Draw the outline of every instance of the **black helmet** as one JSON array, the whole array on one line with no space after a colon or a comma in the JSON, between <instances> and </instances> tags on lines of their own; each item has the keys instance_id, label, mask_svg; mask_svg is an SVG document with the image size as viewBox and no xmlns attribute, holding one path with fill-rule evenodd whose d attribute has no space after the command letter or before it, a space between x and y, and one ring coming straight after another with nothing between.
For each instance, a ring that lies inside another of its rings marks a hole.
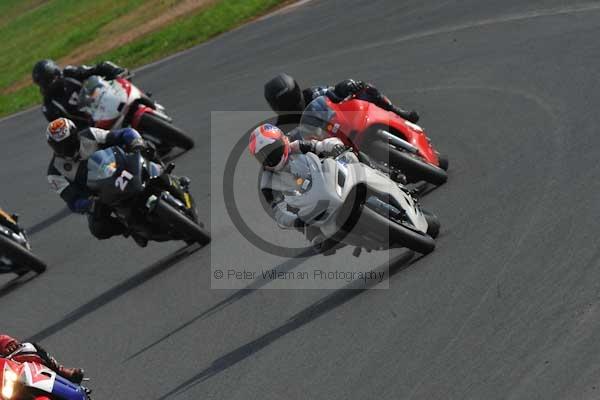
<instances>
[{"instance_id":1,"label":"black helmet","mask_svg":"<svg viewBox=\"0 0 600 400\"><path fill-rule=\"evenodd\" d=\"M39 61L34 65L32 72L32 79L43 91L47 90L50 85L58 78L62 76L62 71L58 65L52 60L47 59Z\"/></svg>"},{"instance_id":2,"label":"black helmet","mask_svg":"<svg viewBox=\"0 0 600 400\"><path fill-rule=\"evenodd\" d=\"M264 94L265 98L273 110L277 112L293 111L302 112L305 107L305 102L300 87L294 78L285 73L281 73L269 81L265 85Z\"/></svg>"},{"instance_id":3,"label":"black helmet","mask_svg":"<svg viewBox=\"0 0 600 400\"><path fill-rule=\"evenodd\" d=\"M66 158L76 158L79 152L80 146L80 135L74 123L70 120L66 118L59 118L49 123L46 133L48 143L54 151L56 155Z\"/></svg>"}]
</instances>

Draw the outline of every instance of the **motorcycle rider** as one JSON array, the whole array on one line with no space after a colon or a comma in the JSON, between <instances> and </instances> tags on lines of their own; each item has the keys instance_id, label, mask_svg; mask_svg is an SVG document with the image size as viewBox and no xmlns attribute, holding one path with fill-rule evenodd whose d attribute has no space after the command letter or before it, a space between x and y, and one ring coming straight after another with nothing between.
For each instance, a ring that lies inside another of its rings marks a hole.
<instances>
[{"instance_id":1,"label":"motorcycle rider","mask_svg":"<svg viewBox=\"0 0 600 400\"><path fill-rule=\"evenodd\" d=\"M79 368L67 368L58 363L56 359L54 358L39 345L34 343L22 343L10 336L4 334L0 334L0 357L7 358L17 362L34 362L42 364L51 369L61 376L76 384L81 384L84 377L84 370Z\"/></svg>"},{"instance_id":2,"label":"motorcycle rider","mask_svg":"<svg viewBox=\"0 0 600 400\"><path fill-rule=\"evenodd\" d=\"M339 138L327 138L321 141L315 140L296 140L291 142L281 129L271 124L263 124L253 130L250 136L249 145L249 151L263 166L260 187L262 195L273 211L275 220L281 229L295 229L303 230L306 236L317 249L325 238L315 229L311 230L288 206L283 195L284 192L289 191L301 190L311 176L307 165L299 159L297 155L311 152L322 157L338 155L347 148Z\"/></svg>"},{"instance_id":3,"label":"motorcycle rider","mask_svg":"<svg viewBox=\"0 0 600 400\"><path fill-rule=\"evenodd\" d=\"M98 75L110 80L128 72L125 68L116 65L108 60L92 66L83 65L79 66L67 66L62 70L53 60L45 59L37 62L34 66L32 72L33 82L39 86L43 99L42 111L49 122L61 117L69 118L81 129L90 126L91 122L86 114L79 111L79 93L85 80L91 76Z\"/></svg>"},{"instance_id":4,"label":"motorcycle rider","mask_svg":"<svg viewBox=\"0 0 600 400\"><path fill-rule=\"evenodd\" d=\"M347 79L333 86L320 86L312 87L302 90L297 81L287 73L281 73L266 83L264 87L264 96L271 108L279 115L275 123L279 128L291 125L297 125L301 119L302 113L308 104L318 97L326 95L331 101L338 103L351 96L370 102L388 111L392 112L413 123L417 123L420 115L415 111L406 111L396 106L373 85L359 80Z\"/></svg>"},{"instance_id":5,"label":"motorcycle rider","mask_svg":"<svg viewBox=\"0 0 600 400\"><path fill-rule=\"evenodd\" d=\"M139 149L146 150L145 142L137 131L131 128L109 131L91 127L78 132L74 122L66 118L58 118L50 123L46 130L47 141L54 153L49 166L47 175L50 185L67 204L70 209L74 212L88 215L89 228L92 234L100 240L123 234L126 238L130 234L124 225L116 218L111 215L111 209L95 199L88 189L86 183L87 160L95 151L114 146L124 146L131 150ZM131 235L138 245L144 247L148 244L146 239L132 232Z\"/></svg>"}]
</instances>

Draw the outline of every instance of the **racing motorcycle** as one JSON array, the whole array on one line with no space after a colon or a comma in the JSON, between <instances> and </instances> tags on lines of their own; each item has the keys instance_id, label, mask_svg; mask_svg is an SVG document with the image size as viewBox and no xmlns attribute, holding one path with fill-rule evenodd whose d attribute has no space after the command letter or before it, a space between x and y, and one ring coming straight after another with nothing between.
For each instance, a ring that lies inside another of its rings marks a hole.
<instances>
[{"instance_id":1,"label":"racing motorcycle","mask_svg":"<svg viewBox=\"0 0 600 400\"><path fill-rule=\"evenodd\" d=\"M319 128L320 139L329 136L336 136L357 152L361 151L372 159L379 169L389 174L391 178L404 175L410 182L425 181L439 186L447 181L448 160L437 151L421 127L404 119L393 112L387 111L367 101L351 98L339 103L332 102L327 96L320 96L312 101L305 109L302 119L305 123Z\"/></svg>"},{"instance_id":2,"label":"racing motorcycle","mask_svg":"<svg viewBox=\"0 0 600 400\"><path fill-rule=\"evenodd\" d=\"M165 165L144 156L139 150L128 152L116 146L95 152L87 161L87 183L89 188L98 198L100 202L110 207L123 224L143 238L156 241L183 240L190 244L197 242L202 245L208 244L211 239L210 235L198 221L195 203L189 191L190 180L184 177L178 178L171 175L174 164Z\"/></svg>"},{"instance_id":3,"label":"racing motorcycle","mask_svg":"<svg viewBox=\"0 0 600 400\"><path fill-rule=\"evenodd\" d=\"M85 81L79 94L79 109L89 115L95 127L110 130L129 126L139 131L145 139L153 143L157 149L170 149L173 145L188 150L194 146L194 140L180 129L172 125L172 120L165 112L161 105L152 101L139 89L128 80L124 78L118 78L108 81L99 76L92 76Z\"/></svg>"},{"instance_id":4,"label":"racing motorcycle","mask_svg":"<svg viewBox=\"0 0 600 400\"><path fill-rule=\"evenodd\" d=\"M369 251L405 247L423 254L431 253L435 247L434 237L438 234L440 226L436 216L421 210L418 202L407 188L391 180L387 175L360 162L357 156L349 148L336 157L320 159L313 153L301 154L294 161L306 164L303 170L310 171L308 176L298 181L299 186L297 190L285 193L285 200L290 207L296 210L298 217L312 229L318 229L325 239L319 249L324 252L341 244L355 247L354 255L359 256L362 249Z\"/></svg>"},{"instance_id":5,"label":"racing motorcycle","mask_svg":"<svg viewBox=\"0 0 600 400\"><path fill-rule=\"evenodd\" d=\"M47 267L44 262L31 252L31 248L27 234L18 224L18 217L15 215L10 215L0 208L0 273L15 273L18 275L23 275L29 271L33 271L39 274L45 271Z\"/></svg>"},{"instance_id":6,"label":"racing motorcycle","mask_svg":"<svg viewBox=\"0 0 600 400\"><path fill-rule=\"evenodd\" d=\"M9 358L0 358L0 380L3 384L0 392L3 400L89 400L90 390L84 387L75 384L62 377L52 370L41 363L33 362L24 362L22 363L14 361Z\"/></svg>"}]
</instances>

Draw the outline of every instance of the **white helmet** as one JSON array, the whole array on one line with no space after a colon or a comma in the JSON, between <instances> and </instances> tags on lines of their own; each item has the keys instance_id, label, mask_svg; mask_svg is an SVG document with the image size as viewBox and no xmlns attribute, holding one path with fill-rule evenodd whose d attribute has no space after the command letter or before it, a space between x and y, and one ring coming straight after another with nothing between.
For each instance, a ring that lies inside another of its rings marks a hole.
<instances>
[{"instance_id":1,"label":"white helmet","mask_svg":"<svg viewBox=\"0 0 600 400\"><path fill-rule=\"evenodd\" d=\"M61 157L74 158L78 154L80 146L80 139L79 134L75 125L72 121L66 118L59 118L49 123L49 124L46 130L47 141L57 155Z\"/></svg>"},{"instance_id":2,"label":"white helmet","mask_svg":"<svg viewBox=\"0 0 600 400\"><path fill-rule=\"evenodd\" d=\"M288 139L282 131L276 126L269 124L263 124L256 128L250 135L249 148L251 154L256 157L258 161L262 164L265 169L275 171L281 170L286 164L288 159L290 148L290 144Z\"/></svg>"}]
</instances>

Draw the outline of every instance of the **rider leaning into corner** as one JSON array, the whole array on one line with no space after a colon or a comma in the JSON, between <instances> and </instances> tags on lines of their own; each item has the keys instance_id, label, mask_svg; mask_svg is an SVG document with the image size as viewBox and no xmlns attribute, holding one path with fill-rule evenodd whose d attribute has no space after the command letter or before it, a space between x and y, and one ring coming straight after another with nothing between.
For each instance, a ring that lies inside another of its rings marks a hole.
<instances>
[{"instance_id":1,"label":"rider leaning into corner","mask_svg":"<svg viewBox=\"0 0 600 400\"><path fill-rule=\"evenodd\" d=\"M262 124L251 133L249 143L249 151L262 165L260 189L263 196L272 209L275 220L281 229L297 229L303 232L317 250L324 239L317 229L311 229L289 208L282 193L298 190L310 177L310 171L307 163L297 155L311 152L321 157L335 156L341 153L345 148L343 142L337 138L328 138L321 141L315 140L296 140L291 142L281 129L271 124Z\"/></svg>"},{"instance_id":2,"label":"rider leaning into corner","mask_svg":"<svg viewBox=\"0 0 600 400\"><path fill-rule=\"evenodd\" d=\"M109 61L102 62L93 66L82 65L78 66L66 66L63 70L52 60L47 59L38 61L34 66L32 72L33 82L39 86L43 99L42 111L49 122L61 117L72 119L80 129L90 126L90 122L86 114L79 111L79 93L85 80L91 76L96 75L111 80L128 73L127 69L120 67Z\"/></svg>"},{"instance_id":3,"label":"rider leaning into corner","mask_svg":"<svg viewBox=\"0 0 600 400\"><path fill-rule=\"evenodd\" d=\"M95 151L114 146L121 146L131 151L138 150L146 151L146 144L138 132L131 128L109 131L96 128L89 128L79 131L71 120L64 118L60 118L51 122L46 129L47 141L54 153L48 169L47 177L51 186L67 204L71 211L82 214L87 214L90 232L98 239L107 239L116 235L132 236L136 243L142 247L147 246L147 240L130 231L116 218L111 215L111 209L95 199L88 189L86 183L87 160Z\"/></svg>"},{"instance_id":4,"label":"rider leaning into corner","mask_svg":"<svg viewBox=\"0 0 600 400\"><path fill-rule=\"evenodd\" d=\"M302 113L308 104L318 97L326 95L331 101L338 103L352 95L359 99L370 102L388 111L392 112L413 123L417 123L420 115L415 111L406 111L396 106L374 86L366 82L349 79L340 82L334 86L320 86L312 87L302 90L296 80L288 74L281 73L266 83L264 89L264 96L270 106L278 115L275 125L287 132L297 126L300 121Z\"/></svg>"},{"instance_id":5,"label":"rider leaning into corner","mask_svg":"<svg viewBox=\"0 0 600 400\"><path fill-rule=\"evenodd\" d=\"M34 362L42 364L53 370L59 375L77 384L81 384L84 377L84 370L79 368L67 368L61 365L47 352L43 348L37 344L31 343L22 343L10 336L6 335L0 335L0 357L7 358L17 362Z\"/></svg>"}]
</instances>

